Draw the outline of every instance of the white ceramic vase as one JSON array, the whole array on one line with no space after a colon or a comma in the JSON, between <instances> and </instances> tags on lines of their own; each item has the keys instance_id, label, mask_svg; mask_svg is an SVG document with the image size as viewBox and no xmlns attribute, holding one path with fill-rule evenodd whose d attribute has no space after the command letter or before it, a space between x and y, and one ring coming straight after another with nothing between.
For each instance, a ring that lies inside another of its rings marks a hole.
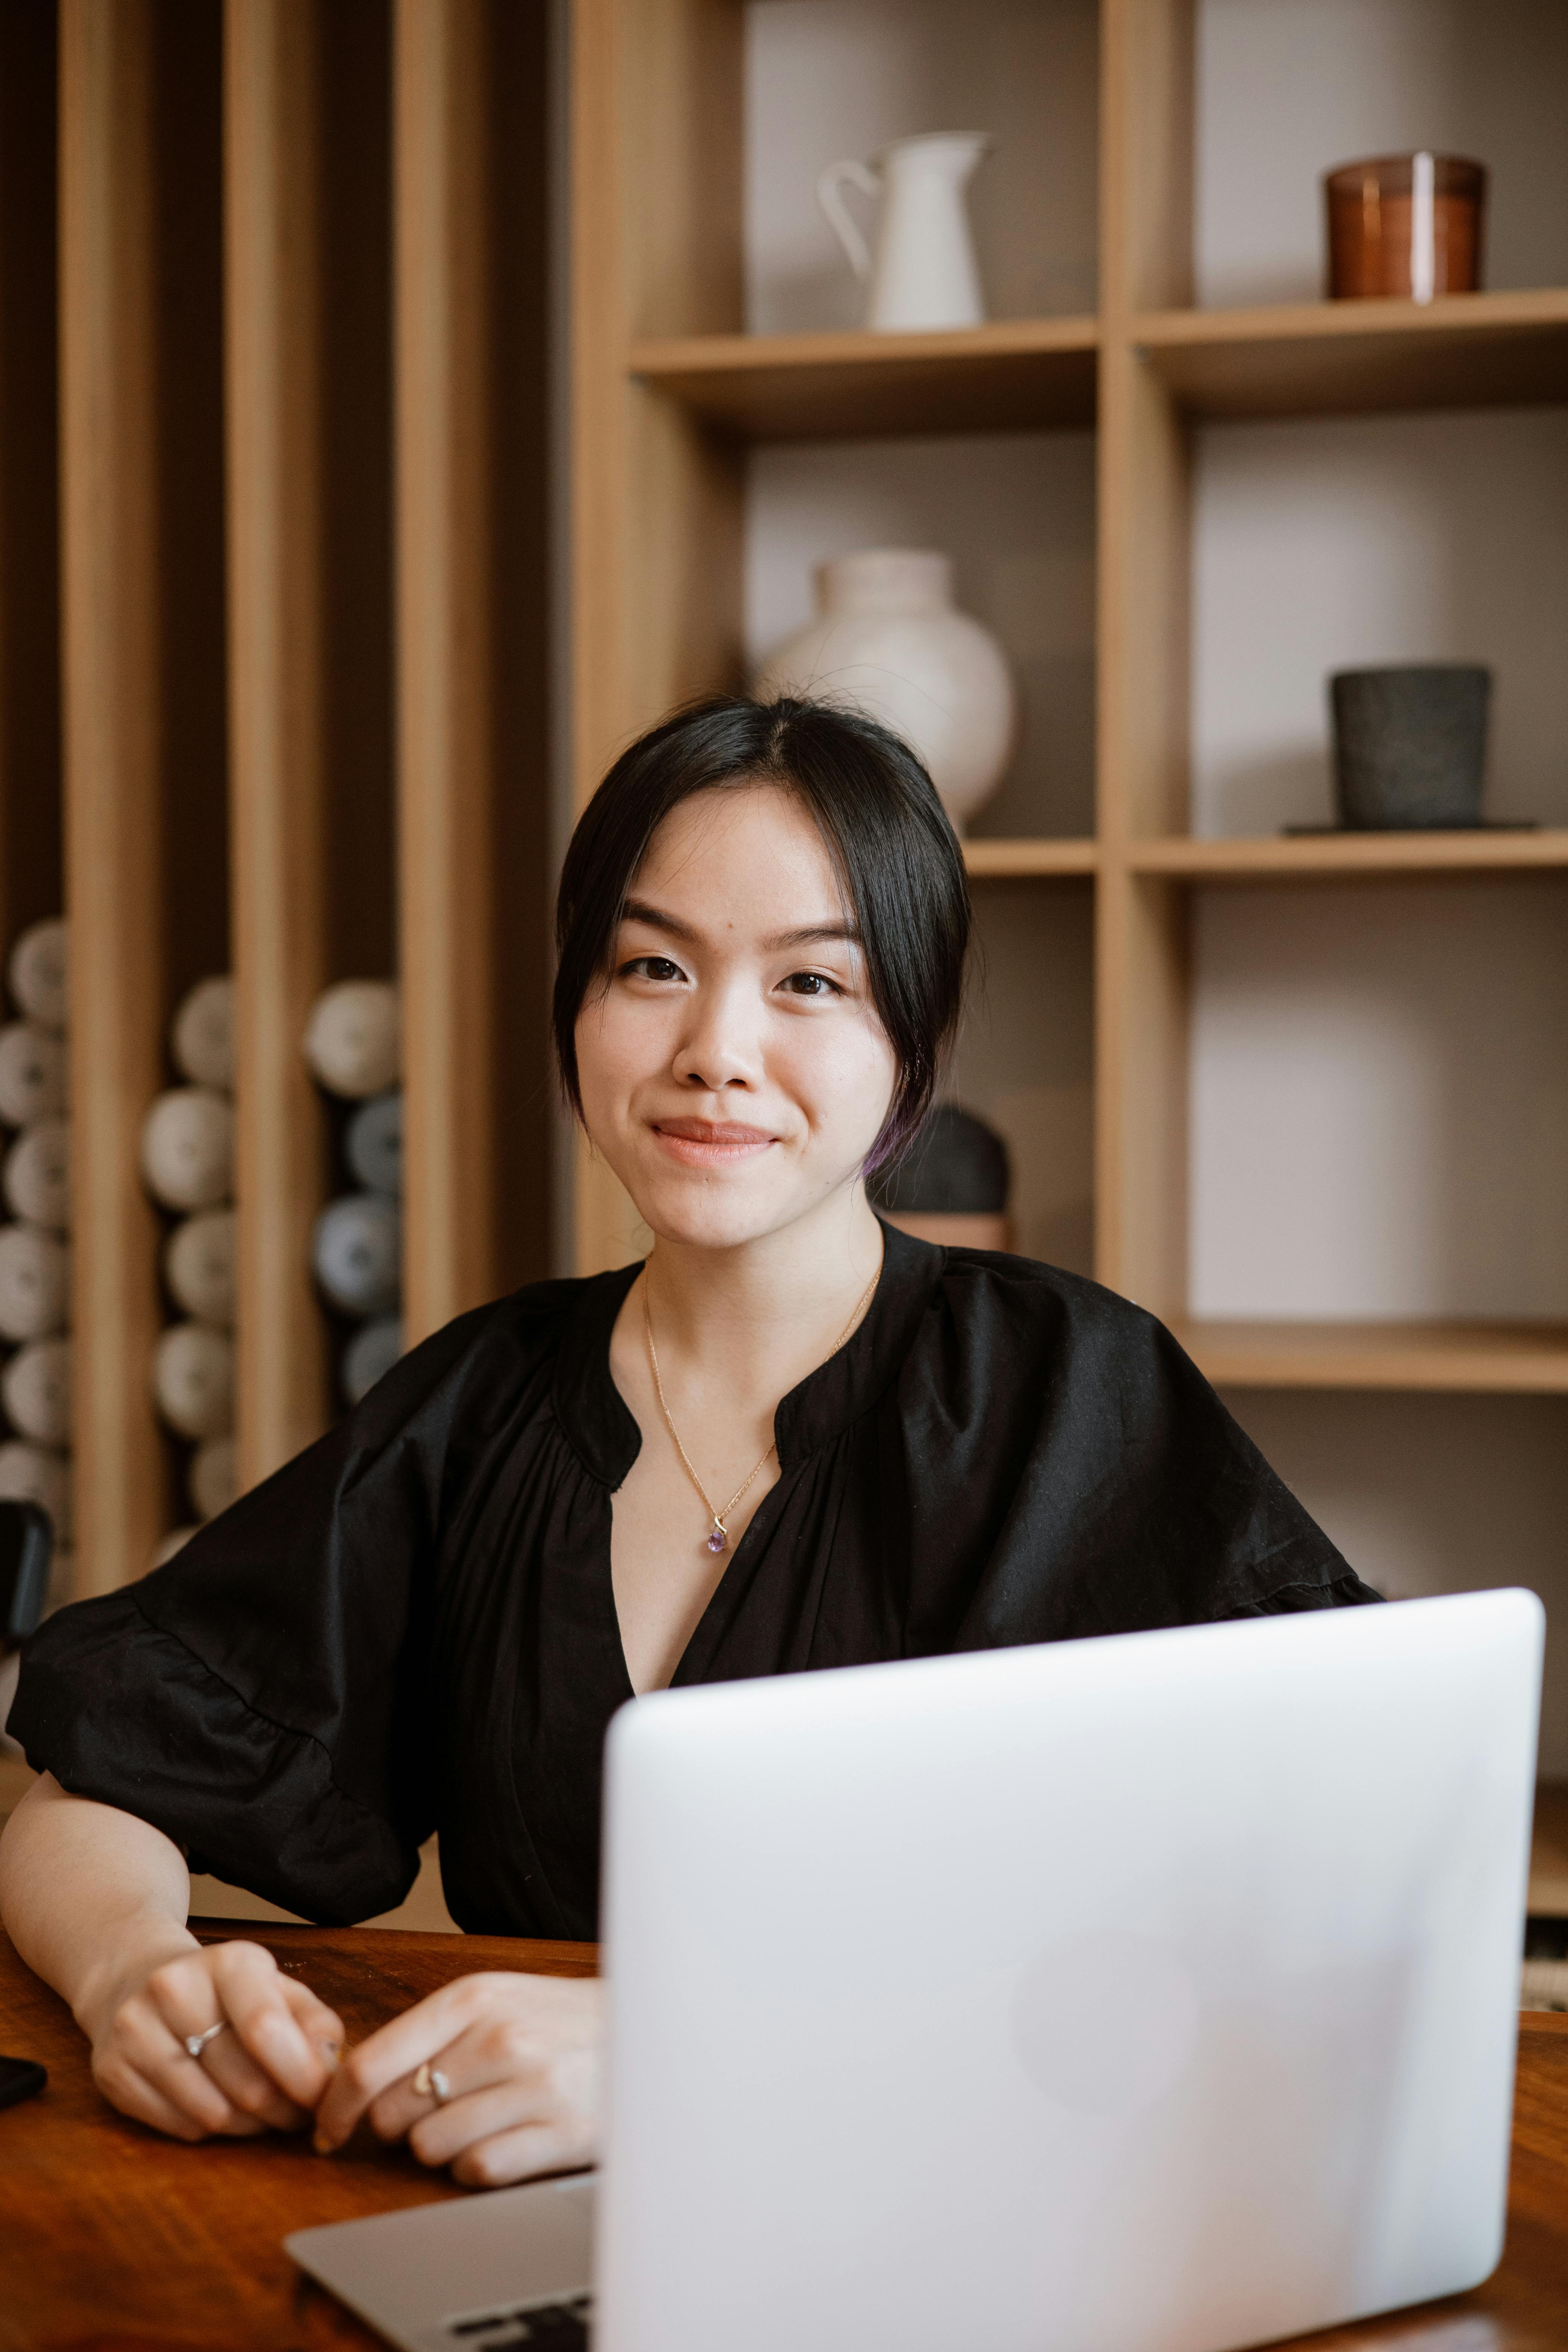
<instances>
[{"instance_id":1,"label":"white ceramic vase","mask_svg":"<svg viewBox=\"0 0 1568 2352\"><path fill-rule=\"evenodd\" d=\"M910 744L925 763L954 827L960 833L994 792L1009 761L1015 740L1016 704L1012 674L995 637L953 604L951 560L935 551L880 550L853 553L820 566L816 574L818 617L769 656L756 677L755 690L763 699L787 694L852 705L879 721Z\"/></svg>"}]
</instances>

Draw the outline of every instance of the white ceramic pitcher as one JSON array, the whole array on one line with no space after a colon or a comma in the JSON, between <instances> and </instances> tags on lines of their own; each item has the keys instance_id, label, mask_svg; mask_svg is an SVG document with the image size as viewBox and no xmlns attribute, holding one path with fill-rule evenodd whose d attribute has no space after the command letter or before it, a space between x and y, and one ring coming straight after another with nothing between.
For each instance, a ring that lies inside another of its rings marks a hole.
<instances>
[{"instance_id":1,"label":"white ceramic pitcher","mask_svg":"<svg viewBox=\"0 0 1568 2352\"><path fill-rule=\"evenodd\" d=\"M858 276L869 285L867 326L880 331L942 330L979 325L985 313L964 198L966 184L993 142L988 132L929 133L892 142L868 161L847 160L832 164L818 176L817 196ZM879 201L874 254L843 199L846 184Z\"/></svg>"}]
</instances>

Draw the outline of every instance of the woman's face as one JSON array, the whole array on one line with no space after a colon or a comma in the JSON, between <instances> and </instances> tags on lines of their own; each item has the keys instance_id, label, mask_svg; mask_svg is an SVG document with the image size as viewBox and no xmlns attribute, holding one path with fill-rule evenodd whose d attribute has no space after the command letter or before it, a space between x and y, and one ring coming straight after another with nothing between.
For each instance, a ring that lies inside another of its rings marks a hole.
<instances>
[{"instance_id":1,"label":"woman's face","mask_svg":"<svg viewBox=\"0 0 1568 2352\"><path fill-rule=\"evenodd\" d=\"M781 1229L853 1185L887 1115L897 1078L896 1058L870 997L866 963L832 864L813 822L793 795L776 787L742 785L699 793L679 804L660 827L637 876L612 950L606 987L585 1000L574 1033L587 1132L658 1236L704 1246L731 1247Z\"/></svg>"}]
</instances>

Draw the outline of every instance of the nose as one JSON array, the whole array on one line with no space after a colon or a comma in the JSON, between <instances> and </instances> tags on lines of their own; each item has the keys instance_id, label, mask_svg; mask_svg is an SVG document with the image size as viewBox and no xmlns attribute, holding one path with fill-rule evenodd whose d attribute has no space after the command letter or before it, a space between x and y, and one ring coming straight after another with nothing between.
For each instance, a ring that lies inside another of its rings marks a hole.
<instances>
[{"instance_id":1,"label":"nose","mask_svg":"<svg viewBox=\"0 0 1568 2352\"><path fill-rule=\"evenodd\" d=\"M674 1056L673 1075L688 1091L714 1093L737 1089L750 1092L761 1077L761 1060L755 1023L746 1017L746 992L740 986L700 988L692 1000L689 1016Z\"/></svg>"}]
</instances>

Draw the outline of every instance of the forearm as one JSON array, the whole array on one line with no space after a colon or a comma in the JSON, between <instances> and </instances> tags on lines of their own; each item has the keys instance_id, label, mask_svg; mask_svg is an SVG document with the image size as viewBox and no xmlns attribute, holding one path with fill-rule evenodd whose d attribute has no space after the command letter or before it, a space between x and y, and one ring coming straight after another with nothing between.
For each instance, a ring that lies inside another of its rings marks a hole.
<instances>
[{"instance_id":1,"label":"forearm","mask_svg":"<svg viewBox=\"0 0 1568 2352\"><path fill-rule=\"evenodd\" d=\"M120 1810L68 1795L46 1772L22 1801L0 1838L0 1920L24 1961L67 2000L89 2035L104 2008L116 2005L126 1981L196 1946L185 1925L189 1901L189 1875L179 1848L153 1826Z\"/></svg>"}]
</instances>

